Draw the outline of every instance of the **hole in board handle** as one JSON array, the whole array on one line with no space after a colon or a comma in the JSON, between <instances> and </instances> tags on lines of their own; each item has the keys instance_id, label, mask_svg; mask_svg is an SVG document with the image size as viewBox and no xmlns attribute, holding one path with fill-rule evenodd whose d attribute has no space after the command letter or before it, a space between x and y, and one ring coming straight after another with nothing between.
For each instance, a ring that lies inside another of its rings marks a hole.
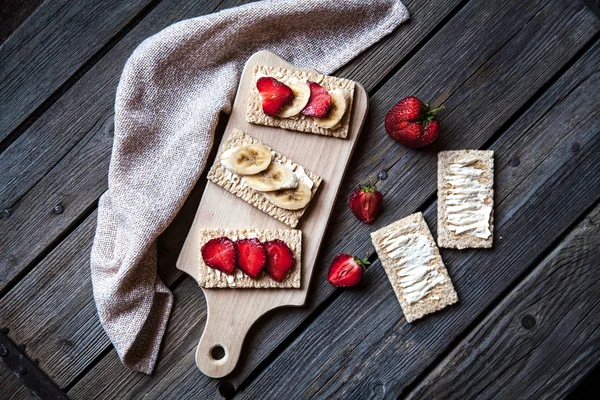
<instances>
[{"instance_id":1,"label":"hole in board handle","mask_svg":"<svg viewBox=\"0 0 600 400\"><path fill-rule=\"evenodd\" d=\"M226 352L225 348L221 345L214 345L210 350L210 355L213 360L224 362L226 356Z\"/></svg>"}]
</instances>

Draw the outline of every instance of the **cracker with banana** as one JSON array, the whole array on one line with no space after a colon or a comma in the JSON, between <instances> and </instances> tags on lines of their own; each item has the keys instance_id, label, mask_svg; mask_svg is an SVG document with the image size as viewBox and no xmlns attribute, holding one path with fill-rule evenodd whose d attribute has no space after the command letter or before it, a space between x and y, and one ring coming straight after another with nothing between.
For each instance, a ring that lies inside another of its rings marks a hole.
<instances>
[{"instance_id":1,"label":"cracker with banana","mask_svg":"<svg viewBox=\"0 0 600 400\"><path fill-rule=\"evenodd\" d=\"M275 151L249 135L235 128L223 144L222 148L208 174L208 179L231 193L278 220L293 228L297 226L322 181L321 177L299 165L282 154Z\"/></svg>"},{"instance_id":2,"label":"cracker with banana","mask_svg":"<svg viewBox=\"0 0 600 400\"><path fill-rule=\"evenodd\" d=\"M350 80L300 70L258 65L255 69L247 109L246 118L248 122L261 125L280 127L285 129L312 133L340 138L346 138L349 132L350 116L353 102L355 83Z\"/></svg>"}]
</instances>

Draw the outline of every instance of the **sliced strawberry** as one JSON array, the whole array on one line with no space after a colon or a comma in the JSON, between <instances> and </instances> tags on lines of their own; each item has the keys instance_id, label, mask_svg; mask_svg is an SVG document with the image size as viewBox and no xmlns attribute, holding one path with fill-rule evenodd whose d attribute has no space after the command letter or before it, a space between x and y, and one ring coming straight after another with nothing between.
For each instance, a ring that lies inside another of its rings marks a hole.
<instances>
[{"instance_id":1,"label":"sliced strawberry","mask_svg":"<svg viewBox=\"0 0 600 400\"><path fill-rule=\"evenodd\" d=\"M280 282L284 279L295 264L294 255L292 251L283 240L276 239L271 241L266 242L265 245L268 255L268 260L264 270L276 281Z\"/></svg>"},{"instance_id":2,"label":"sliced strawberry","mask_svg":"<svg viewBox=\"0 0 600 400\"><path fill-rule=\"evenodd\" d=\"M237 252L235 244L231 240L226 237L218 237L220 238L211 239L201 247L201 254L204 261L208 266L219 270L227 274L233 274L236 264L236 254Z\"/></svg>"},{"instance_id":3,"label":"sliced strawberry","mask_svg":"<svg viewBox=\"0 0 600 400\"><path fill-rule=\"evenodd\" d=\"M320 118L325 116L328 112L331 105L331 98L329 92L325 88L318 84L311 81L307 81L310 88L310 97L308 102L304 109L300 112L303 114L309 116L316 117Z\"/></svg>"},{"instance_id":4,"label":"sliced strawberry","mask_svg":"<svg viewBox=\"0 0 600 400\"><path fill-rule=\"evenodd\" d=\"M361 260L353 256L346 254L340 254L334 258L330 267L327 280L334 286L339 287L348 287L356 285L361 280L363 273L363 265L371 264L366 260Z\"/></svg>"},{"instance_id":5,"label":"sliced strawberry","mask_svg":"<svg viewBox=\"0 0 600 400\"><path fill-rule=\"evenodd\" d=\"M367 185L353 192L350 197L349 202L349 206L351 210L360 221L367 223L371 223L379 211L383 201L383 194L377 190L375 186Z\"/></svg>"},{"instance_id":6,"label":"sliced strawberry","mask_svg":"<svg viewBox=\"0 0 600 400\"><path fill-rule=\"evenodd\" d=\"M249 239L241 239L236 241L237 251L237 264L240 269L241 270L252 279L256 279L267 262L267 254L264 246L259 240L255 238Z\"/></svg>"},{"instance_id":7,"label":"sliced strawberry","mask_svg":"<svg viewBox=\"0 0 600 400\"><path fill-rule=\"evenodd\" d=\"M276 116L281 111L283 107L291 101L293 97L293 93L292 89L283 83L271 77L262 77L257 80L257 88L261 99L263 111L267 116Z\"/></svg>"}]
</instances>

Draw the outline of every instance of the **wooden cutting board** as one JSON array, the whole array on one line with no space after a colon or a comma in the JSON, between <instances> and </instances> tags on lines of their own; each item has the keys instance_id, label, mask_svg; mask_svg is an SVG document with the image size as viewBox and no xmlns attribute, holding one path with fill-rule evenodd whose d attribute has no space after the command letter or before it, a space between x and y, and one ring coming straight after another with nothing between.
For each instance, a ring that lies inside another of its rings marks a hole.
<instances>
[{"instance_id":1,"label":"wooden cutting board","mask_svg":"<svg viewBox=\"0 0 600 400\"><path fill-rule=\"evenodd\" d=\"M347 166L350 159L368 110L368 96L363 86L356 84L348 138L342 139L251 124L247 123L245 117L246 103L249 96L254 66L259 64L290 68L296 68L271 52L261 51L251 56L244 69L223 140L236 128L245 132L322 177L323 181L297 228L303 232L302 255L302 280L300 289L203 289L207 303L207 322L196 353L196 363L199 369L208 376L218 378L229 374L237 363L246 333L255 321L268 311L278 307L304 305L313 269L317 260L317 254ZM196 279L200 264L199 229L204 228L290 228L213 183L208 182L191 228L177 262L177 268L187 273ZM320 260L317 268L328 268L328 260Z\"/></svg>"}]
</instances>

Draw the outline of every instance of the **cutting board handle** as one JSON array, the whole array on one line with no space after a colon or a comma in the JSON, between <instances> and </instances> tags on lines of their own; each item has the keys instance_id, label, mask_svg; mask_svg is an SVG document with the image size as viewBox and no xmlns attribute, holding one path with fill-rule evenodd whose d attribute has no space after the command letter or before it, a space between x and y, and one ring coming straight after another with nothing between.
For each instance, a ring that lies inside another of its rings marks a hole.
<instances>
[{"instance_id":1,"label":"cutting board handle","mask_svg":"<svg viewBox=\"0 0 600 400\"><path fill-rule=\"evenodd\" d=\"M232 311L227 314L215 315L215 313L210 313L209 307L207 322L203 333L197 348L195 360L198 367L203 373L212 378L220 378L225 376L232 372L236 365L239 358L246 333L254 321L248 325L248 320L244 318L243 321L236 321L228 320L227 316L234 316L236 313Z\"/></svg>"},{"instance_id":2,"label":"cutting board handle","mask_svg":"<svg viewBox=\"0 0 600 400\"><path fill-rule=\"evenodd\" d=\"M207 320L205 328L196 351L196 363L199 369L209 377L218 378L224 377L233 371L239 359L245 337L252 326L259 318L270 310L284 306L300 306L304 304L304 297L297 296L298 289L280 289L279 293L283 296L276 302L272 301L272 289L261 290L233 289L203 289L207 304Z\"/></svg>"}]
</instances>

